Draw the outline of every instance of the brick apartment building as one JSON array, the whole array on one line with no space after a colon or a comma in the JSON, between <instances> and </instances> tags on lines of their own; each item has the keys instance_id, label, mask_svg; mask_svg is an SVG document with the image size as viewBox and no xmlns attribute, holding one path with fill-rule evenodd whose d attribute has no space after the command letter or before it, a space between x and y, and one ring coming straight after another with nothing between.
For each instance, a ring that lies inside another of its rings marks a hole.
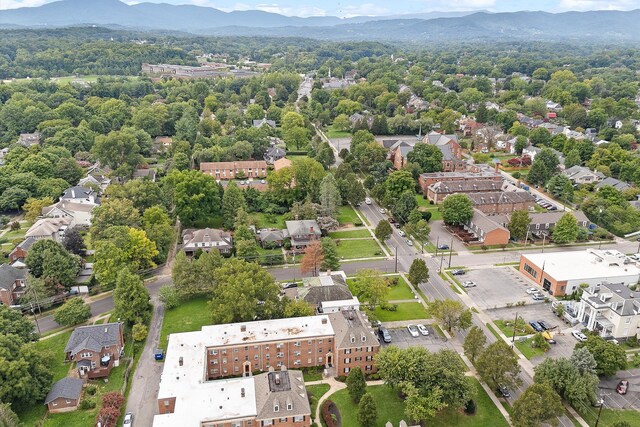
<instances>
[{"instance_id":1,"label":"brick apartment building","mask_svg":"<svg viewBox=\"0 0 640 427\"><path fill-rule=\"evenodd\" d=\"M200 171L215 178L217 180L225 180L251 178L264 178L267 174L267 163L263 160L257 161L218 162L204 162L200 164Z\"/></svg>"},{"instance_id":2,"label":"brick apartment building","mask_svg":"<svg viewBox=\"0 0 640 427\"><path fill-rule=\"evenodd\" d=\"M471 200L474 207L485 214L490 215L511 213L517 210L528 210L534 206L535 200L531 194L525 191L506 191L502 192L472 193L466 194Z\"/></svg>"},{"instance_id":3,"label":"brick apartment building","mask_svg":"<svg viewBox=\"0 0 640 427\"><path fill-rule=\"evenodd\" d=\"M466 171L450 172L444 172L424 173L419 175L419 183L423 194L427 196L428 187L436 183L443 181L451 182L468 181L478 182L483 181L489 181L502 182L503 180L502 176L498 173L494 172L481 171L475 166L471 166L471 169Z\"/></svg>"},{"instance_id":4,"label":"brick apartment building","mask_svg":"<svg viewBox=\"0 0 640 427\"><path fill-rule=\"evenodd\" d=\"M428 186L427 191L427 199L435 204L441 203L449 194L462 193L487 193L501 191L503 182L491 180L480 181L470 180L468 181L441 181Z\"/></svg>"}]
</instances>

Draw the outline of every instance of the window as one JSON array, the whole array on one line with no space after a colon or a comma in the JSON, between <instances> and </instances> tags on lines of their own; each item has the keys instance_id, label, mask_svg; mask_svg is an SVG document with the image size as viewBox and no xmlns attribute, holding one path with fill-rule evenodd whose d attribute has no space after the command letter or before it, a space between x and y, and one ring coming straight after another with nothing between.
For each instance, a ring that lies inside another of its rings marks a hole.
<instances>
[{"instance_id":1,"label":"window","mask_svg":"<svg viewBox=\"0 0 640 427\"><path fill-rule=\"evenodd\" d=\"M226 364L227 362L227 358L223 358L222 361L223 364Z\"/></svg>"},{"instance_id":2,"label":"window","mask_svg":"<svg viewBox=\"0 0 640 427\"><path fill-rule=\"evenodd\" d=\"M540 224L536 224L535 226L536 230L539 230L540 228Z\"/></svg>"},{"instance_id":3,"label":"window","mask_svg":"<svg viewBox=\"0 0 640 427\"><path fill-rule=\"evenodd\" d=\"M321 356L319 357L318 358L318 362L321 363L323 359L323 357Z\"/></svg>"},{"instance_id":4,"label":"window","mask_svg":"<svg viewBox=\"0 0 640 427\"><path fill-rule=\"evenodd\" d=\"M222 354L225 355L227 354L227 350L225 348L223 351L222 349Z\"/></svg>"},{"instance_id":5,"label":"window","mask_svg":"<svg viewBox=\"0 0 640 427\"><path fill-rule=\"evenodd\" d=\"M321 340L320 338L318 341L318 344L322 344L323 342L322 338Z\"/></svg>"},{"instance_id":6,"label":"window","mask_svg":"<svg viewBox=\"0 0 640 427\"><path fill-rule=\"evenodd\" d=\"M287 422L288 419L286 418L281 418L278 420L282 423Z\"/></svg>"},{"instance_id":7,"label":"window","mask_svg":"<svg viewBox=\"0 0 640 427\"><path fill-rule=\"evenodd\" d=\"M294 346L299 347L301 345L300 341L295 341L294 344Z\"/></svg>"},{"instance_id":8,"label":"window","mask_svg":"<svg viewBox=\"0 0 640 427\"><path fill-rule=\"evenodd\" d=\"M273 420L263 420L262 422L262 426L269 426L273 425Z\"/></svg>"},{"instance_id":9,"label":"window","mask_svg":"<svg viewBox=\"0 0 640 427\"><path fill-rule=\"evenodd\" d=\"M364 335L361 336L361 341L364 342L366 342L366 336Z\"/></svg>"},{"instance_id":10,"label":"window","mask_svg":"<svg viewBox=\"0 0 640 427\"><path fill-rule=\"evenodd\" d=\"M299 351L294 351L294 356L300 356L301 354L301 352Z\"/></svg>"},{"instance_id":11,"label":"window","mask_svg":"<svg viewBox=\"0 0 640 427\"><path fill-rule=\"evenodd\" d=\"M320 347L318 350L319 353L322 353L323 351L322 347L321 349Z\"/></svg>"},{"instance_id":12,"label":"window","mask_svg":"<svg viewBox=\"0 0 640 427\"><path fill-rule=\"evenodd\" d=\"M631 322L631 318L632 317L628 316L627 317L625 320L625 324L630 324Z\"/></svg>"},{"instance_id":13,"label":"window","mask_svg":"<svg viewBox=\"0 0 640 427\"><path fill-rule=\"evenodd\" d=\"M344 352L345 354L349 354L351 353L351 349L345 349Z\"/></svg>"},{"instance_id":14,"label":"window","mask_svg":"<svg viewBox=\"0 0 640 427\"><path fill-rule=\"evenodd\" d=\"M65 401L66 404L70 404L71 402L71 400L67 399Z\"/></svg>"},{"instance_id":15,"label":"window","mask_svg":"<svg viewBox=\"0 0 640 427\"><path fill-rule=\"evenodd\" d=\"M549 223L546 223L545 225L545 229L549 229Z\"/></svg>"},{"instance_id":16,"label":"window","mask_svg":"<svg viewBox=\"0 0 640 427\"><path fill-rule=\"evenodd\" d=\"M310 358L306 359L308 360L307 363L310 364L312 363L312 359Z\"/></svg>"},{"instance_id":17,"label":"window","mask_svg":"<svg viewBox=\"0 0 640 427\"><path fill-rule=\"evenodd\" d=\"M163 404L165 405L163 406L169 406L169 400L164 400Z\"/></svg>"},{"instance_id":18,"label":"window","mask_svg":"<svg viewBox=\"0 0 640 427\"><path fill-rule=\"evenodd\" d=\"M216 365L218 364L218 360L216 359L212 359L211 362L212 365Z\"/></svg>"},{"instance_id":19,"label":"window","mask_svg":"<svg viewBox=\"0 0 640 427\"><path fill-rule=\"evenodd\" d=\"M233 351L233 353L237 353L238 352L238 348L234 348Z\"/></svg>"},{"instance_id":20,"label":"window","mask_svg":"<svg viewBox=\"0 0 640 427\"><path fill-rule=\"evenodd\" d=\"M248 346L245 346L244 349L244 351L248 351Z\"/></svg>"},{"instance_id":21,"label":"window","mask_svg":"<svg viewBox=\"0 0 640 427\"><path fill-rule=\"evenodd\" d=\"M351 363L351 358L345 358L344 361L344 363Z\"/></svg>"},{"instance_id":22,"label":"window","mask_svg":"<svg viewBox=\"0 0 640 427\"><path fill-rule=\"evenodd\" d=\"M258 355L254 355L254 360L258 360L259 356L258 358Z\"/></svg>"},{"instance_id":23,"label":"window","mask_svg":"<svg viewBox=\"0 0 640 427\"><path fill-rule=\"evenodd\" d=\"M347 367L345 368L344 369L344 373L347 374L349 373L350 369L351 368Z\"/></svg>"},{"instance_id":24,"label":"window","mask_svg":"<svg viewBox=\"0 0 640 427\"><path fill-rule=\"evenodd\" d=\"M277 352L277 357L280 358L284 357L284 353L283 352L279 352L278 354Z\"/></svg>"},{"instance_id":25,"label":"window","mask_svg":"<svg viewBox=\"0 0 640 427\"><path fill-rule=\"evenodd\" d=\"M353 343L355 343L355 337L353 336L350 337L350 342Z\"/></svg>"},{"instance_id":26,"label":"window","mask_svg":"<svg viewBox=\"0 0 640 427\"><path fill-rule=\"evenodd\" d=\"M527 264L525 262L524 266L524 270L533 277L536 278L538 273L536 270Z\"/></svg>"},{"instance_id":27,"label":"window","mask_svg":"<svg viewBox=\"0 0 640 427\"><path fill-rule=\"evenodd\" d=\"M287 405L287 410L292 410L292 402L288 402Z\"/></svg>"},{"instance_id":28,"label":"window","mask_svg":"<svg viewBox=\"0 0 640 427\"><path fill-rule=\"evenodd\" d=\"M365 365L365 371L370 371L372 370L372 366L371 365L367 365L366 367Z\"/></svg>"},{"instance_id":29,"label":"window","mask_svg":"<svg viewBox=\"0 0 640 427\"><path fill-rule=\"evenodd\" d=\"M238 362L238 357L234 357L234 362Z\"/></svg>"},{"instance_id":30,"label":"window","mask_svg":"<svg viewBox=\"0 0 640 427\"><path fill-rule=\"evenodd\" d=\"M312 344L312 340L308 340L308 344L311 345Z\"/></svg>"},{"instance_id":31,"label":"window","mask_svg":"<svg viewBox=\"0 0 640 427\"><path fill-rule=\"evenodd\" d=\"M238 372L239 371L239 367L237 366L234 367L234 372Z\"/></svg>"},{"instance_id":32,"label":"window","mask_svg":"<svg viewBox=\"0 0 640 427\"><path fill-rule=\"evenodd\" d=\"M305 420L305 416L296 416L292 419L294 419L294 422L300 422Z\"/></svg>"}]
</instances>

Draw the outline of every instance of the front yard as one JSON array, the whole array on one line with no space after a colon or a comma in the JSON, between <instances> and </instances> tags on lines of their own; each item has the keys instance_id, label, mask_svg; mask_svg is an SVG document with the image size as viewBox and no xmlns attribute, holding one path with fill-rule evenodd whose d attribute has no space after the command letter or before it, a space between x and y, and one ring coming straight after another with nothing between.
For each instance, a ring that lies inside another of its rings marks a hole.
<instances>
[{"instance_id":1,"label":"front yard","mask_svg":"<svg viewBox=\"0 0 640 427\"><path fill-rule=\"evenodd\" d=\"M350 205L345 205L339 207L337 220L341 226L349 225L358 226L363 225L360 219L354 210Z\"/></svg>"},{"instance_id":2,"label":"front yard","mask_svg":"<svg viewBox=\"0 0 640 427\"><path fill-rule=\"evenodd\" d=\"M334 239L355 238L366 238L371 237L371 233L366 229L359 229L357 230L352 230L329 232L328 236Z\"/></svg>"},{"instance_id":3,"label":"front yard","mask_svg":"<svg viewBox=\"0 0 640 427\"><path fill-rule=\"evenodd\" d=\"M342 259L352 259L363 258L380 257L384 255L382 249L374 239L370 238L371 239L351 240L342 240L336 241L338 256Z\"/></svg>"},{"instance_id":4,"label":"front yard","mask_svg":"<svg viewBox=\"0 0 640 427\"><path fill-rule=\"evenodd\" d=\"M384 310L377 306L374 313L377 319L382 322L384 322L414 320L431 318L431 316L420 302L412 302L408 303L404 303L394 304L397 306L396 311Z\"/></svg>"}]
</instances>

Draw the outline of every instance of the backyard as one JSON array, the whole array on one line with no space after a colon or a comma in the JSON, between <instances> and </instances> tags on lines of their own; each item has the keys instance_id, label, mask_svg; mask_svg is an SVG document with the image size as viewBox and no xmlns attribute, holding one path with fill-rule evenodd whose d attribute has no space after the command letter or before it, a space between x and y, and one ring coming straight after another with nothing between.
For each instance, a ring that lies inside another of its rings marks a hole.
<instances>
[{"instance_id":1,"label":"backyard","mask_svg":"<svg viewBox=\"0 0 640 427\"><path fill-rule=\"evenodd\" d=\"M210 313L207 306L207 298L197 298L183 302L177 307L166 310L162 326L160 341L160 347L167 349L168 335L174 333L195 331L200 330L202 326L211 324L211 320Z\"/></svg>"},{"instance_id":2,"label":"backyard","mask_svg":"<svg viewBox=\"0 0 640 427\"><path fill-rule=\"evenodd\" d=\"M414 299L415 297L413 291L402 277L398 275L392 276L385 276L385 278L389 280L394 279L398 279L397 285L393 286L389 286L389 292L387 298L389 301L400 300ZM353 292L353 288L352 286L355 281L354 277L347 279L347 283L351 291Z\"/></svg>"},{"instance_id":3,"label":"backyard","mask_svg":"<svg viewBox=\"0 0 640 427\"><path fill-rule=\"evenodd\" d=\"M429 211L432 215L429 221L439 220L443 219L441 213L438 208L438 205L431 204L428 200L424 198L422 194L418 193L415 197L418 208L422 211Z\"/></svg>"},{"instance_id":4,"label":"backyard","mask_svg":"<svg viewBox=\"0 0 640 427\"><path fill-rule=\"evenodd\" d=\"M328 236L334 239L355 238L366 238L371 237L371 233L366 229L359 229L357 230L352 230L329 232Z\"/></svg>"}]
</instances>

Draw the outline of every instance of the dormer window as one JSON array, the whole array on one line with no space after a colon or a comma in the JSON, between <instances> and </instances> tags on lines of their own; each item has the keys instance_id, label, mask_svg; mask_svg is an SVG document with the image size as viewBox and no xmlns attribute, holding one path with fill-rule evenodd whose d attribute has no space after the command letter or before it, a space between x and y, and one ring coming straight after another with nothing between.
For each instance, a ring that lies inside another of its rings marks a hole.
<instances>
[{"instance_id":1,"label":"dormer window","mask_svg":"<svg viewBox=\"0 0 640 427\"><path fill-rule=\"evenodd\" d=\"M276 401L274 403L274 412L279 412L279 403L280 402Z\"/></svg>"}]
</instances>

